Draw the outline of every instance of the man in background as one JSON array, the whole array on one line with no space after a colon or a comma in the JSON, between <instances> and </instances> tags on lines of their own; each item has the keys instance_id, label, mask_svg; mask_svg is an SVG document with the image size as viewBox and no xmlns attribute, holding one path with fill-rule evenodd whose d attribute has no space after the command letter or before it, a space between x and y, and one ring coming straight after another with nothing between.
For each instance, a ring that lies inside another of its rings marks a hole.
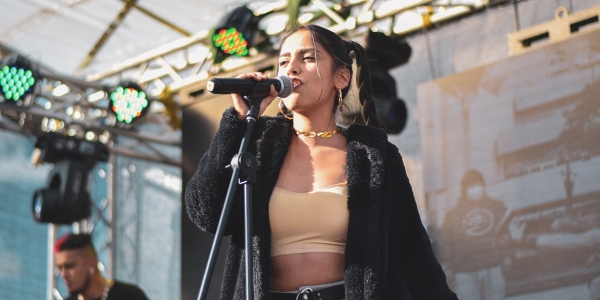
<instances>
[{"instance_id":1,"label":"man in background","mask_svg":"<svg viewBox=\"0 0 600 300\"><path fill-rule=\"evenodd\" d=\"M446 268L446 273L454 276L454 285L453 289L461 300L505 300L505 284L501 269L503 259L495 242L496 232L507 209L502 201L491 197L487 194L485 181L483 176L478 170L468 170L463 177L461 184L461 193L457 205L446 214L440 241L441 245L441 259Z\"/></svg>"},{"instance_id":2,"label":"man in background","mask_svg":"<svg viewBox=\"0 0 600 300\"><path fill-rule=\"evenodd\" d=\"M87 300L91 299L96 300L146 300L148 299L142 290L135 286L126 284L103 277L98 268L98 259L89 234L69 234L58 240L55 244L55 256L57 265L64 280L70 295L66 300Z\"/></svg>"}]
</instances>

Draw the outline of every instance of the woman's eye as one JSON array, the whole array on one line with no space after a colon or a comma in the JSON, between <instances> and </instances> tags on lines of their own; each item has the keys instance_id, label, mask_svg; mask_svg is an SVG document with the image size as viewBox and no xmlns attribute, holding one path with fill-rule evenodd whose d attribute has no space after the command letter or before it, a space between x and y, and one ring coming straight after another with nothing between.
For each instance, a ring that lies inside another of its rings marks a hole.
<instances>
[{"instance_id":1,"label":"woman's eye","mask_svg":"<svg viewBox=\"0 0 600 300\"><path fill-rule=\"evenodd\" d=\"M280 61L279 64L279 66L283 66L288 63L287 62L287 61Z\"/></svg>"},{"instance_id":2,"label":"woman's eye","mask_svg":"<svg viewBox=\"0 0 600 300\"><path fill-rule=\"evenodd\" d=\"M304 60L314 60L315 58L311 56L308 56L304 57Z\"/></svg>"}]
</instances>

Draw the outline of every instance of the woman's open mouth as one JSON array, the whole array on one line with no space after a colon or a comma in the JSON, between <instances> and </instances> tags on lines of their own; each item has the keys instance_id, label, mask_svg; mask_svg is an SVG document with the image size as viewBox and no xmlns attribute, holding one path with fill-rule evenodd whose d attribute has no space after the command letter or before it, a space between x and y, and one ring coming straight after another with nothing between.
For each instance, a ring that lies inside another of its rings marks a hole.
<instances>
[{"instance_id":1,"label":"woman's open mouth","mask_svg":"<svg viewBox=\"0 0 600 300\"><path fill-rule=\"evenodd\" d=\"M301 85L302 85L302 83L299 79L295 78L292 78L292 80L294 87L295 88Z\"/></svg>"}]
</instances>

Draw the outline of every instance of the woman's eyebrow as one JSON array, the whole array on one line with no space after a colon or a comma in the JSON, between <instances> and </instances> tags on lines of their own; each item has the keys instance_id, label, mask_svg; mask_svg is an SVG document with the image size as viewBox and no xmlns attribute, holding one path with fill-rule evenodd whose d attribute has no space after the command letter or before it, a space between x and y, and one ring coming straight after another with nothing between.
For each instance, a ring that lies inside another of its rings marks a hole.
<instances>
[{"instance_id":1,"label":"woman's eyebrow","mask_svg":"<svg viewBox=\"0 0 600 300\"><path fill-rule=\"evenodd\" d=\"M301 54L307 54L305 53L316 51L318 53L320 53L320 51L313 48L304 48L302 49L298 49L297 52L299 52ZM281 53L279 57L289 57L291 56L290 52Z\"/></svg>"}]
</instances>

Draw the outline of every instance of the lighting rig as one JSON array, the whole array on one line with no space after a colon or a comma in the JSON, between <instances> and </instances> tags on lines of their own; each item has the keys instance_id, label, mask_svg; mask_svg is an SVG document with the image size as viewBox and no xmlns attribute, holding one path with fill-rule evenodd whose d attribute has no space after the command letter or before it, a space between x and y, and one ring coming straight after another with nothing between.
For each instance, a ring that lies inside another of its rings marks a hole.
<instances>
[{"instance_id":1,"label":"lighting rig","mask_svg":"<svg viewBox=\"0 0 600 300\"><path fill-rule=\"evenodd\" d=\"M52 163L54 168L49 172L46 185L34 192L31 206L33 218L38 222L56 224L71 224L79 230L90 232L99 225L107 228L107 240L100 248L108 257L106 262L101 264L108 274L113 274L113 190L115 154L173 165L180 166L180 154L181 134L170 124L177 115L173 108L173 101L166 101L158 95L148 95L138 83L122 80L88 81L61 75L31 60L8 47L0 44L0 128L37 138L35 153L39 152L38 163ZM108 161L107 172L101 171L107 178L107 197L103 199L90 199L89 186L91 173L97 161ZM54 267L49 273L49 295L62 300L56 288L59 271ZM58 226L50 226L49 240L54 240L58 232Z\"/></svg>"},{"instance_id":2,"label":"lighting rig","mask_svg":"<svg viewBox=\"0 0 600 300\"><path fill-rule=\"evenodd\" d=\"M38 137L51 132L92 142L101 142L109 148L111 153L138 158L179 166L180 158L171 153L180 146L180 134L169 124L170 120L162 103L157 95L149 95L137 82L121 80L112 80L105 83L89 81L58 74L5 46L0 44L0 61L2 65L0 79L0 128ZM152 133L144 131L145 126L155 126ZM168 146L164 151L162 145ZM120 142L116 143L118 137Z\"/></svg>"},{"instance_id":3,"label":"lighting rig","mask_svg":"<svg viewBox=\"0 0 600 300\"><path fill-rule=\"evenodd\" d=\"M349 38L363 37L373 28L388 35L406 35L425 27L430 27L504 1L500 0L408 0L378 1L354 0L341 2L318 0L304 0L292 1L282 0L265 5L251 4L237 8L227 15L214 30L195 34L115 66L108 72L89 75L86 80L63 76L34 63L7 47L0 45L0 128L37 136L53 132L76 139L103 143L113 153L180 166L180 158L174 158L163 150L162 145L180 147L181 134L172 125L177 116L177 106L191 104L174 101L173 94L190 85L204 85L212 74L228 72L251 65L261 69L273 68L275 63L272 52L262 53L260 45L276 49L284 30L292 25L291 20L300 23L317 23ZM393 90L386 89L380 110L399 106ZM145 123L155 123L162 129L149 135L135 125L145 118ZM117 136L129 141L127 146L114 142ZM150 101L160 96L164 99L170 99L173 103ZM122 81L127 77L133 78L136 83ZM165 106L169 107L170 118L165 115ZM389 83L381 86L391 87Z\"/></svg>"},{"instance_id":4,"label":"lighting rig","mask_svg":"<svg viewBox=\"0 0 600 300\"><path fill-rule=\"evenodd\" d=\"M370 30L379 31L389 36L400 37L420 32L424 29L440 26L446 22L483 10L488 7L512 2L514 0L395 0L389 1L377 0L373 1L367 0L332 1L322 0L280 0L268 4L251 3L233 10L223 18L217 27L172 42L161 47L115 65L109 71L88 74L87 81L106 80L120 81L125 74L135 74L136 83L145 84L149 95L159 96L166 91L171 94L179 93L177 106L186 106L205 97L211 97L204 89L208 80L217 74L222 77L236 74L241 70L275 70L277 62L273 55L278 47L284 32L295 24L315 23L325 27L349 39L363 40ZM391 104L398 107L397 102L389 101L385 104ZM189 91L194 91L193 97L189 96Z\"/></svg>"},{"instance_id":5,"label":"lighting rig","mask_svg":"<svg viewBox=\"0 0 600 300\"><path fill-rule=\"evenodd\" d=\"M178 152L180 136L169 124L169 117L161 112L162 107L156 96L149 96L140 85L132 81L122 81L116 84L103 84L60 75L34 62L10 48L0 45L0 128L31 136L37 138L36 146L39 156L36 163L52 163L54 168L49 173L46 186L36 191L33 196L32 211L34 219L39 222L62 224L69 224L89 217L94 204L90 201L88 181L90 173L97 161L107 161L109 154L117 154L180 166ZM151 133L145 131L146 126L154 126ZM101 211L105 209L96 207Z\"/></svg>"}]
</instances>

